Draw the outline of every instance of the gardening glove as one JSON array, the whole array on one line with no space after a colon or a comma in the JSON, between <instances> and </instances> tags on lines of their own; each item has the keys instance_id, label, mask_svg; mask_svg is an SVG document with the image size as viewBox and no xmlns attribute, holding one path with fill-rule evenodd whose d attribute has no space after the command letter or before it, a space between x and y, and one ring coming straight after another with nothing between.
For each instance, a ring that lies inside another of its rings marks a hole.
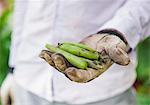
<instances>
[{"instance_id":1,"label":"gardening glove","mask_svg":"<svg viewBox=\"0 0 150 105\"><path fill-rule=\"evenodd\" d=\"M125 65L129 64L130 60L126 52L127 52L128 48L126 42L126 41L121 40L118 36L110 34L111 33L104 33L100 32L100 33L93 35L91 35L83 39L80 43L84 44L92 48L100 53L102 62L101 64L101 68L97 69L89 68L86 69L88 70L77 69L79 68L74 67L67 61L63 55L57 53L53 53L47 50L43 50L40 55L41 58L45 59L50 65L54 67L58 70L63 73L71 80L77 82L83 83L88 82L96 78L97 77L109 68L113 63L114 62L121 65Z\"/></svg>"},{"instance_id":2,"label":"gardening glove","mask_svg":"<svg viewBox=\"0 0 150 105\"><path fill-rule=\"evenodd\" d=\"M2 105L14 105L14 98L12 90L13 81L12 74L9 74L4 81L1 88L0 93L1 101Z\"/></svg>"}]
</instances>

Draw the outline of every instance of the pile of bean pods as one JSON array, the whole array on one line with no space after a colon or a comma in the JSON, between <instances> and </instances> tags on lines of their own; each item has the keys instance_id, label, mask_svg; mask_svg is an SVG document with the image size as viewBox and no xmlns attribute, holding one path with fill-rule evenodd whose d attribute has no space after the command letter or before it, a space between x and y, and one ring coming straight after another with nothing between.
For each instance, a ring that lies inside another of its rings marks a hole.
<instances>
[{"instance_id":1,"label":"pile of bean pods","mask_svg":"<svg viewBox=\"0 0 150 105\"><path fill-rule=\"evenodd\" d=\"M59 53L65 57L67 61L75 67L77 68L86 70L88 68L100 69L101 67L100 63L101 64L100 60L101 62L100 54L96 51L89 47L83 44L69 42L65 42L63 43L59 43L58 46L55 46L50 44L46 44L46 48L51 52L55 53Z\"/></svg>"}]
</instances>

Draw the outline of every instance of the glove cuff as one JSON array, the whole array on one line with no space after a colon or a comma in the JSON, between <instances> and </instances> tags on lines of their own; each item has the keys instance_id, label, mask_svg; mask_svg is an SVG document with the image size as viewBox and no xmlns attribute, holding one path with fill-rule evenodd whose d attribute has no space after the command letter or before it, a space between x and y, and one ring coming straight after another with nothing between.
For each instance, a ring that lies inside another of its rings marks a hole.
<instances>
[{"instance_id":1,"label":"glove cuff","mask_svg":"<svg viewBox=\"0 0 150 105\"><path fill-rule=\"evenodd\" d=\"M105 29L98 32L97 34L106 34L118 36L123 42L124 40L124 42L127 46L127 51L128 53L132 51L132 49L129 45L126 39L123 34L119 31L118 30L109 28L110 29Z\"/></svg>"}]
</instances>

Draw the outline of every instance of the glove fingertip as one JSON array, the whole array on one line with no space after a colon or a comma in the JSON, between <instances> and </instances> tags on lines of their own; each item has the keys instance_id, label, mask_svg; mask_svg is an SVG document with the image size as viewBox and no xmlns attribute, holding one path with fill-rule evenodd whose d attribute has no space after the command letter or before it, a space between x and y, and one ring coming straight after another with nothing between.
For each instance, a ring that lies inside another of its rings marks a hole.
<instances>
[{"instance_id":1,"label":"glove fingertip","mask_svg":"<svg viewBox=\"0 0 150 105\"><path fill-rule=\"evenodd\" d=\"M51 56L56 68L61 72L62 72L66 71L64 70L67 69L67 63L64 57L62 57L64 56L58 53L53 53L55 54L51 54L53 55Z\"/></svg>"},{"instance_id":2,"label":"glove fingertip","mask_svg":"<svg viewBox=\"0 0 150 105\"><path fill-rule=\"evenodd\" d=\"M112 60L116 63L120 65L125 66L129 64L130 63L130 59L127 53L122 49L118 47L114 48L113 47L113 52L111 48L111 52L109 52L109 55Z\"/></svg>"}]
</instances>

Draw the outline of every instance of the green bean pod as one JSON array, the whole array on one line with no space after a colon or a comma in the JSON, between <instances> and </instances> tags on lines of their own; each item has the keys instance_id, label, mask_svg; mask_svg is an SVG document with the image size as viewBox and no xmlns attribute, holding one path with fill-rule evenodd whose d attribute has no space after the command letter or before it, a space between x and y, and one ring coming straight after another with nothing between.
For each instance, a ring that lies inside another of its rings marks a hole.
<instances>
[{"instance_id":1,"label":"green bean pod","mask_svg":"<svg viewBox=\"0 0 150 105\"><path fill-rule=\"evenodd\" d=\"M68 44L76 46L90 51L93 52L97 52L95 50L85 45L80 43L69 42L65 42L61 44Z\"/></svg>"},{"instance_id":2,"label":"green bean pod","mask_svg":"<svg viewBox=\"0 0 150 105\"><path fill-rule=\"evenodd\" d=\"M65 43L58 46L58 47L63 50L75 55L89 59L96 60L98 60L100 57L99 53L95 51L96 52L92 52L83 48L70 44Z\"/></svg>"},{"instance_id":3,"label":"green bean pod","mask_svg":"<svg viewBox=\"0 0 150 105\"><path fill-rule=\"evenodd\" d=\"M68 61L69 62L74 66L81 69L87 69L88 63L86 61L79 57L65 51L52 45L48 44L46 44L46 48L52 52L59 53L63 55Z\"/></svg>"},{"instance_id":4,"label":"green bean pod","mask_svg":"<svg viewBox=\"0 0 150 105\"><path fill-rule=\"evenodd\" d=\"M95 69L97 69L98 70L103 68L100 63L100 61L95 60L93 61L88 59L82 58L82 59L88 63L88 67Z\"/></svg>"}]
</instances>

